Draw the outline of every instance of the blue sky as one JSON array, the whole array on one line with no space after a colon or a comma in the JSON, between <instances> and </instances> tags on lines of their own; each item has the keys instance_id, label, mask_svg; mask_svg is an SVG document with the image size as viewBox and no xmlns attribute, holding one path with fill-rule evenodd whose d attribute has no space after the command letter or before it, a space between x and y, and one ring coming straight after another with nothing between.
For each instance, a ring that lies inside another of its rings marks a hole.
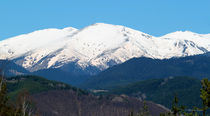
<instances>
[{"instance_id":1,"label":"blue sky","mask_svg":"<svg viewBox=\"0 0 210 116\"><path fill-rule=\"evenodd\" d=\"M31 32L37 30L48 28L60 28L69 27L82 28L88 25L96 23L105 23L121 25L127 26L155 36L160 36L172 32L181 30L183 31L187 30L199 33L210 33L210 0L0 0L0 40L1 40L18 35Z\"/></svg>"}]
</instances>

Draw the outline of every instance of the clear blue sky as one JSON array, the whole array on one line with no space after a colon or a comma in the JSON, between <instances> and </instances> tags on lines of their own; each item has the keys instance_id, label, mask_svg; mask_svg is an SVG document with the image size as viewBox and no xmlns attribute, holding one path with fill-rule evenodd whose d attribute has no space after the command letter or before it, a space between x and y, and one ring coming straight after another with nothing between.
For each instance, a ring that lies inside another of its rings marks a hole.
<instances>
[{"instance_id":1,"label":"clear blue sky","mask_svg":"<svg viewBox=\"0 0 210 116\"><path fill-rule=\"evenodd\" d=\"M199 33L210 33L210 0L0 0L0 40L4 39L21 34L28 33L36 30L48 28L60 28L69 27L82 28L88 25L95 23L107 23L111 24L124 25L141 31L155 36L160 36L172 32L180 30L184 31L187 30Z\"/></svg>"}]
</instances>

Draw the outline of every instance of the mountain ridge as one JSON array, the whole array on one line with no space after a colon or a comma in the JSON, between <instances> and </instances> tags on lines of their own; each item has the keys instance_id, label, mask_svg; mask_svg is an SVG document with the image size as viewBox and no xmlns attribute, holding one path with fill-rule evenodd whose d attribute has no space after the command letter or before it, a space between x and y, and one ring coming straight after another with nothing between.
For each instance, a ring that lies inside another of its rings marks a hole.
<instances>
[{"instance_id":1,"label":"mountain ridge","mask_svg":"<svg viewBox=\"0 0 210 116\"><path fill-rule=\"evenodd\" d=\"M198 34L191 32L187 31L183 32L176 32L172 33L159 37L152 36L148 34L124 26L99 23L97 23L86 27L82 29L77 29L70 27L62 29L48 29L36 31L31 33L18 36L11 38L6 40L0 41L0 59L8 59L13 60L16 64L20 65L28 70L28 71L33 72L46 69L60 69L64 70L63 66L64 67L74 66L79 70L83 72L88 73L88 75L93 75L97 74L97 73L117 64L120 64L132 58L142 57L146 57L156 59L168 59L174 57L182 57L206 53L210 51L210 34ZM97 70L96 72L91 70L86 71L88 67L92 67Z\"/></svg>"},{"instance_id":2,"label":"mountain ridge","mask_svg":"<svg viewBox=\"0 0 210 116\"><path fill-rule=\"evenodd\" d=\"M174 99L174 96L177 96L179 100L179 104L184 106L187 108L191 109L196 106L197 107L201 107L202 105L200 94L201 82L199 79L190 77L168 77L170 78L154 79L150 79L142 81L131 83L127 85L121 86L110 90L106 93L104 94L115 94L119 95L123 94L141 99L152 101L156 103L161 104L167 107L167 108L171 108L173 99Z\"/></svg>"},{"instance_id":3,"label":"mountain ridge","mask_svg":"<svg viewBox=\"0 0 210 116\"><path fill-rule=\"evenodd\" d=\"M81 87L91 89L107 89L139 81L155 78L165 78L179 76L187 76L196 78L200 79L205 78L210 78L209 66L210 64L210 58L209 53L208 53L200 55L190 56L179 58L163 59L165 60L146 58L147 57L135 58L131 59L121 64L116 65L105 70L96 75L93 76L81 84Z\"/></svg>"}]
</instances>

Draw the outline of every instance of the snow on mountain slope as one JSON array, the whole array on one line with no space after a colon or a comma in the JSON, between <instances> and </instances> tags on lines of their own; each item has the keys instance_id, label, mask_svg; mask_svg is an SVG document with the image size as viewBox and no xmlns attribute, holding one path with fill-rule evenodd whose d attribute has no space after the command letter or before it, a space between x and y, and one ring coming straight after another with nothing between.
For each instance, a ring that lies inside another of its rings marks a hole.
<instances>
[{"instance_id":1,"label":"snow on mountain slope","mask_svg":"<svg viewBox=\"0 0 210 116\"><path fill-rule=\"evenodd\" d=\"M77 30L78 29L72 28L65 28L61 30L59 29L47 29L33 32L28 34L24 34L16 37L7 39L2 41L0 41L0 51L1 55L0 57L1 59L17 57L28 52L30 52L37 48L44 47L52 46L52 44L56 45L52 47L60 47L58 43L56 43L64 40L66 36L69 36Z\"/></svg>"},{"instance_id":2,"label":"snow on mountain slope","mask_svg":"<svg viewBox=\"0 0 210 116\"><path fill-rule=\"evenodd\" d=\"M102 70L108 67L109 67L109 62L113 62L113 65L119 63L121 63L133 57L138 57L145 53L144 52L148 51L155 54L156 53L155 49L150 49L148 48L153 46L153 40L149 38L145 37L146 36L153 38L152 37L144 33L137 31L121 26L117 26L99 23L92 25L85 28L80 31L72 37L71 42L68 43L69 49L73 49L81 54L83 54L85 58L78 61L78 64L84 67L88 65L91 65L102 68L100 69ZM141 47L145 45L145 48ZM141 35L146 35L144 36Z\"/></svg>"},{"instance_id":3,"label":"snow on mountain slope","mask_svg":"<svg viewBox=\"0 0 210 116\"><path fill-rule=\"evenodd\" d=\"M208 34L199 34L188 31L183 32L181 31L176 31L178 32L171 33L161 37L157 38L156 44L159 45L158 52L164 56L164 58L169 58L174 56L178 57L185 56L193 55L205 53L209 51L210 51L210 36L209 38Z\"/></svg>"},{"instance_id":4,"label":"snow on mountain slope","mask_svg":"<svg viewBox=\"0 0 210 116\"><path fill-rule=\"evenodd\" d=\"M80 30L74 28L56 29L49 29L37 31L29 34L22 35L2 41L0 41L0 59L15 59L16 63L22 66L31 71L50 68L57 68L61 67L66 64L73 62L83 69L89 66L93 66L103 70L110 66L124 62L129 59L142 56L161 59L165 58L178 57L200 54L210 51L210 34L198 34L191 32L177 32L171 33L161 37L154 37L145 33L128 28L123 26L107 24L100 23L96 23Z\"/></svg>"},{"instance_id":5,"label":"snow on mountain slope","mask_svg":"<svg viewBox=\"0 0 210 116\"><path fill-rule=\"evenodd\" d=\"M70 28L58 29L48 29L37 31L27 34L22 35L12 38L7 39L0 42L0 50L1 56L0 54L0 59L15 59L17 58L22 59L23 62L19 63L17 63L28 69L29 68L30 68L37 63L43 58L50 54L50 53L60 50L58 49L62 49L70 38L69 37L77 31L77 29L69 27ZM42 69L42 67L39 68Z\"/></svg>"}]
</instances>

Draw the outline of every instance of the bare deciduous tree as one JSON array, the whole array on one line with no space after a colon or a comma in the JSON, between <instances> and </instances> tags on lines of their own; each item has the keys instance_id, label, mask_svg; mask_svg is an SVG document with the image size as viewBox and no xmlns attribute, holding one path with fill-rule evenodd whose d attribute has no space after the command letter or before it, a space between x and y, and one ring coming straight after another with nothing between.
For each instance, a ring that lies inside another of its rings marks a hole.
<instances>
[{"instance_id":1,"label":"bare deciduous tree","mask_svg":"<svg viewBox=\"0 0 210 116\"><path fill-rule=\"evenodd\" d=\"M33 105L33 103L30 97L29 92L25 90L26 91L21 92L18 96L17 103L16 108L17 106L17 112L21 113L22 116L33 116L31 115L35 113L35 109Z\"/></svg>"}]
</instances>

